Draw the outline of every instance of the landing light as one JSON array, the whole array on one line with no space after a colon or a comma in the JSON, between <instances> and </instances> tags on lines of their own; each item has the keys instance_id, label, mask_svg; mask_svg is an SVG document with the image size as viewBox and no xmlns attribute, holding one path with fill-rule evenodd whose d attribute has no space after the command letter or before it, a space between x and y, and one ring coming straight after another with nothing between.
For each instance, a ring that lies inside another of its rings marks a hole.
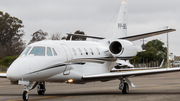
<instances>
[{"instance_id":1,"label":"landing light","mask_svg":"<svg viewBox=\"0 0 180 101\"><path fill-rule=\"evenodd\" d=\"M73 79L69 79L68 82L68 83L72 83L73 81Z\"/></svg>"},{"instance_id":2,"label":"landing light","mask_svg":"<svg viewBox=\"0 0 180 101\"><path fill-rule=\"evenodd\" d=\"M122 2L125 3L125 1Z\"/></svg>"}]
</instances>

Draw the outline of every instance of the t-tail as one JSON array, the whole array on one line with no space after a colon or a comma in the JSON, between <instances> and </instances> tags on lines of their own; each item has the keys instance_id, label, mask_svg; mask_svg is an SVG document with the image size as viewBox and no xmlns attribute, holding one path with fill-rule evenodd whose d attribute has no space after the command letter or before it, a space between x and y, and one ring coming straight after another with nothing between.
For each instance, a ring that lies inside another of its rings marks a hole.
<instances>
[{"instance_id":1,"label":"t-tail","mask_svg":"<svg viewBox=\"0 0 180 101\"><path fill-rule=\"evenodd\" d=\"M113 39L122 38L127 36L127 21L128 7L128 3L124 1L121 3L121 4L118 16L117 22L115 28L115 32L113 38Z\"/></svg>"}]
</instances>

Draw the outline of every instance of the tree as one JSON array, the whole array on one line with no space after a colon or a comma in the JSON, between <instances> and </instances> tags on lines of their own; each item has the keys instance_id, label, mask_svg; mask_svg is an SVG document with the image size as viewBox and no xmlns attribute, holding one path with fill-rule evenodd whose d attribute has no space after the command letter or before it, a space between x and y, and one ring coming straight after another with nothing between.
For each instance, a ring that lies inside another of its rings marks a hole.
<instances>
[{"instance_id":1,"label":"tree","mask_svg":"<svg viewBox=\"0 0 180 101\"><path fill-rule=\"evenodd\" d=\"M148 60L148 62L156 61L160 61L164 59L166 60L167 52L167 48L162 46L164 45L164 43L157 39L150 41L149 42L145 44L145 51L143 52L139 52L136 57L131 60L131 62L135 61L137 63L142 63Z\"/></svg>"},{"instance_id":2,"label":"tree","mask_svg":"<svg viewBox=\"0 0 180 101\"><path fill-rule=\"evenodd\" d=\"M24 36L23 31L21 28L25 26L22 25L22 21L15 17L10 16L8 13L3 14L2 10L1 12L0 10L0 37L1 35L0 39L0 43L3 45L7 44L7 41L8 43L11 39L12 41L12 38L18 36L16 35L23 34Z\"/></svg>"},{"instance_id":3,"label":"tree","mask_svg":"<svg viewBox=\"0 0 180 101\"><path fill-rule=\"evenodd\" d=\"M153 52L154 56L154 60L153 58L154 61L165 59L166 59L167 55L167 48L162 46L164 45L164 43L157 39L150 41L145 45L145 48L146 52Z\"/></svg>"},{"instance_id":4,"label":"tree","mask_svg":"<svg viewBox=\"0 0 180 101\"><path fill-rule=\"evenodd\" d=\"M0 10L0 50L1 48L0 53L0 57L3 57L13 55L19 55L24 48L25 43L22 40L23 35L24 37L24 31L20 28L23 28L24 27L22 23L22 21L15 17L10 16L8 13L3 14L2 10L1 12Z\"/></svg>"},{"instance_id":5,"label":"tree","mask_svg":"<svg viewBox=\"0 0 180 101\"><path fill-rule=\"evenodd\" d=\"M72 40L77 40L75 41L81 40L85 41L87 39L82 37L76 36L72 36ZM86 34L82 31L78 30L75 32L73 33L76 34L80 34L84 35ZM68 35L66 39L66 40L70 40L71 35Z\"/></svg>"},{"instance_id":6,"label":"tree","mask_svg":"<svg viewBox=\"0 0 180 101\"><path fill-rule=\"evenodd\" d=\"M64 35L61 39L62 40L66 40L67 39Z\"/></svg>"},{"instance_id":7,"label":"tree","mask_svg":"<svg viewBox=\"0 0 180 101\"><path fill-rule=\"evenodd\" d=\"M50 39L53 40L61 40L62 38L61 39L61 34L59 33L55 33L51 34L51 35Z\"/></svg>"},{"instance_id":8,"label":"tree","mask_svg":"<svg viewBox=\"0 0 180 101\"><path fill-rule=\"evenodd\" d=\"M47 32L43 32L41 29L33 33L32 38L28 44L35 43L33 42L41 41L46 39L46 36L48 36L48 33Z\"/></svg>"}]
</instances>

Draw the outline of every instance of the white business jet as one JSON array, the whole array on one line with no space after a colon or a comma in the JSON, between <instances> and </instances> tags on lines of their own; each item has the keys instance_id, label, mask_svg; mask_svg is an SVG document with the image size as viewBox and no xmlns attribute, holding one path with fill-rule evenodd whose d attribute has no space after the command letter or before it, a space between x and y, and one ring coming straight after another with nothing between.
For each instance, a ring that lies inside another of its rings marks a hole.
<instances>
[{"instance_id":1,"label":"white business jet","mask_svg":"<svg viewBox=\"0 0 180 101\"><path fill-rule=\"evenodd\" d=\"M130 41L133 41L144 38L161 34L171 32L176 30L174 29L168 29L132 36L126 36L127 26L127 2L122 2L118 18L116 25L116 30L114 34L113 38L109 39L95 36L77 35L82 37L99 39L99 42L89 41L55 41L51 40L38 42L28 45L22 53L12 64L7 71L7 73L1 73L0 77L6 77L10 80L12 84L17 84L24 85L24 89L22 97L24 101L27 101L29 97L28 95L29 91L33 89L37 86L37 91L39 95L44 95L45 91L46 91L45 86L45 82L63 82L76 84L80 84L97 81L107 81L116 79L120 80L119 89L122 90L122 93L129 93L129 84L131 87L135 87L133 83L131 83L128 77L145 75L170 72L180 71L180 68L172 68L149 70L136 71L120 72L109 72L117 65L121 66L126 65L132 66L129 62L126 62L126 60L129 60L136 56L137 52L137 47ZM69 35L74 35L73 33Z\"/></svg>"}]
</instances>

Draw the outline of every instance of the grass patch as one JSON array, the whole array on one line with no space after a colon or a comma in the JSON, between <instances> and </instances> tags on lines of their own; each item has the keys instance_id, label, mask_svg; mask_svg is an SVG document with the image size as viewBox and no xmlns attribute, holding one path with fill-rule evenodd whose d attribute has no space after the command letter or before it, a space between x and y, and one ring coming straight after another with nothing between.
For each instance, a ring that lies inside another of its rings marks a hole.
<instances>
[{"instance_id":1,"label":"grass patch","mask_svg":"<svg viewBox=\"0 0 180 101\"><path fill-rule=\"evenodd\" d=\"M8 56L0 60L0 65L3 66L9 67L16 58L18 58L18 56Z\"/></svg>"},{"instance_id":2,"label":"grass patch","mask_svg":"<svg viewBox=\"0 0 180 101\"><path fill-rule=\"evenodd\" d=\"M6 71L0 71L0 73L6 73Z\"/></svg>"},{"instance_id":3,"label":"grass patch","mask_svg":"<svg viewBox=\"0 0 180 101\"><path fill-rule=\"evenodd\" d=\"M0 65L0 72L2 73L6 72L7 68L6 66Z\"/></svg>"}]
</instances>

